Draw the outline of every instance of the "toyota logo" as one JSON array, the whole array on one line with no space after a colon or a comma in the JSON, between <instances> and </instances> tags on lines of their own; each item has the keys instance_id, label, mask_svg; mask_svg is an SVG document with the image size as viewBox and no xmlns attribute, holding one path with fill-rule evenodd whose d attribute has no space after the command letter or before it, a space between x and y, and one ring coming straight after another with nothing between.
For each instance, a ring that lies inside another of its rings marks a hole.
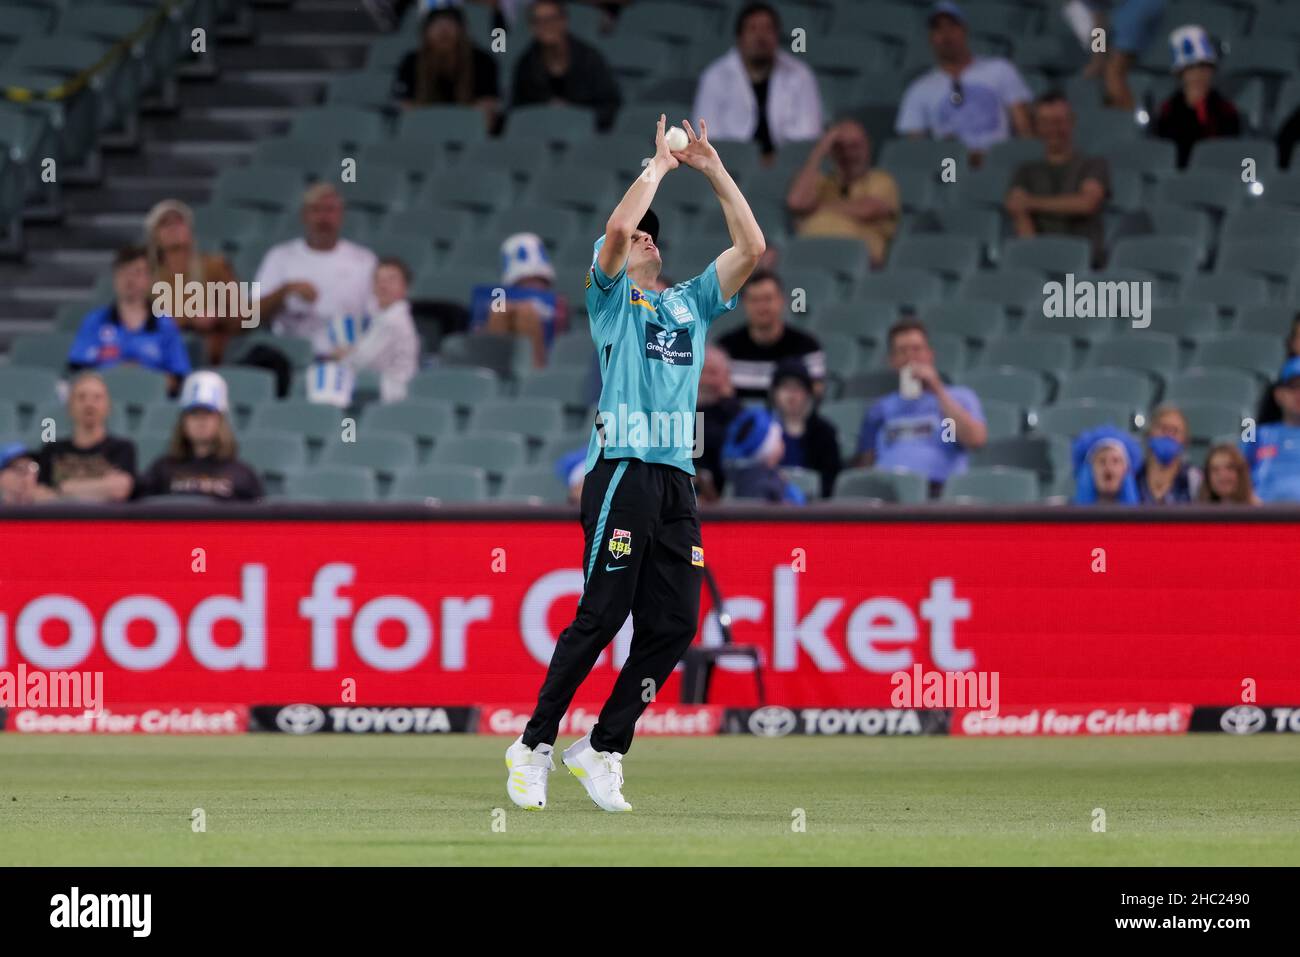
<instances>
[{"instance_id":1,"label":"toyota logo","mask_svg":"<svg viewBox=\"0 0 1300 957\"><path fill-rule=\"evenodd\" d=\"M326 718L325 713L318 706L307 704L297 704L283 707L276 715L276 725L282 732L299 735L312 733L317 731L324 726Z\"/></svg>"},{"instance_id":2,"label":"toyota logo","mask_svg":"<svg viewBox=\"0 0 1300 957\"><path fill-rule=\"evenodd\" d=\"M1265 712L1260 708L1250 705L1241 705L1229 709L1224 712L1220 720L1222 730L1228 733L1240 735L1246 735L1253 734L1263 729L1267 720Z\"/></svg>"},{"instance_id":3,"label":"toyota logo","mask_svg":"<svg viewBox=\"0 0 1300 957\"><path fill-rule=\"evenodd\" d=\"M749 731L756 736L773 737L785 736L794 730L797 721L795 713L788 708L777 706L766 706L753 711L748 720Z\"/></svg>"}]
</instances>

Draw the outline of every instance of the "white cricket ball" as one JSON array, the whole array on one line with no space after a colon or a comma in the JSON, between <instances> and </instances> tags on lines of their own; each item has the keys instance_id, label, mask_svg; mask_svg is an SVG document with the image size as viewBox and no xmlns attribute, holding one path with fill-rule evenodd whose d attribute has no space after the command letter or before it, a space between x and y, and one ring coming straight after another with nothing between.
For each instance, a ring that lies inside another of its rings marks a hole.
<instances>
[{"instance_id":1,"label":"white cricket ball","mask_svg":"<svg viewBox=\"0 0 1300 957\"><path fill-rule=\"evenodd\" d=\"M683 129L674 125L666 131L665 140L669 149L673 151L678 151L686 149L689 141L687 135Z\"/></svg>"}]
</instances>

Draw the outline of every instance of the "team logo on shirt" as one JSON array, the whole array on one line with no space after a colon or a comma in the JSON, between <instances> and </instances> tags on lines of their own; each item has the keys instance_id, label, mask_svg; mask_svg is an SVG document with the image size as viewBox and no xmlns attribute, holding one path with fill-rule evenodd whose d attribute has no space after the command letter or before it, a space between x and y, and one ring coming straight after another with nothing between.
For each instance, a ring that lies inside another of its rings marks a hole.
<instances>
[{"instance_id":1,"label":"team logo on shirt","mask_svg":"<svg viewBox=\"0 0 1300 957\"><path fill-rule=\"evenodd\" d=\"M585 288L590 290L592 283L592 272L589 268L585 276Z\"/></svg>"},{"instance_id":2,"label":"team logo on shirt","mask_svg":"<svg viewBox=\"0 0 1300 957\"><path fill-rule=\"evenodd\" d=\"M675 320L682 324L687 324L693 321L694 317L686 303L671 293L660 298L660 306L666 309Z\"/></svg>"},{"instance_id":3,"label":"team logo on shirt","mask_svg":"<svg viewBox=\"0 0 1300 957\"><path fill-rule=\"evenodd\" d=\"M686 329L668 330L647 321L645 329L646 358L656 359L672 365L692 365L694 357L689 333Z\"/></svg>"},{"instance_id":4,"label":"team logo on shirt","mask_svg":"<svg viewBox=\"0 0 1300 957\"><path fill-rule=\"evenodd\" d=\"M691 548L691 564L695 566L704 567L704 552L702 548L703 547L693 546Z\"/></svg>"},{"instance_id":5,"label":"team logo on shirt","mask_svg":"<svg viewBox=\"0 0 1300 957\"><path fill-rule=\"evenodd\" d=\"M631 553L631 531L615 528L608 544L608 549L612 557L617 560L625 557Z\"/></svg>"},{"instance_id":6,"label":"team logo on shirt","mask_svg":"<svg viewBox=\"0 0 1300 957\"><path fill-rule=\"evenodd\" d=\"M653 312L657 312L656 307L650 302L645 293L638 287L632 284L630 292L630 297L629 301L631 305L639 306Z\"/></svg>"}]
</instances>

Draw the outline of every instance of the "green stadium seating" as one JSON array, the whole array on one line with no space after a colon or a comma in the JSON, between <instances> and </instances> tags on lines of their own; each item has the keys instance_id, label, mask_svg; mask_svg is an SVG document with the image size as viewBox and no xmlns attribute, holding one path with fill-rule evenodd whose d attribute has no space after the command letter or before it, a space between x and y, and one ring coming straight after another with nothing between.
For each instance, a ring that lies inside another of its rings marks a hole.
<instances>
[{"instance_id":1,"label":"green stadium seating","mask_svg":"<svg viewBox=\"0 0 1300 957\"><path fill-rule=\"evenodd\" d=\"M486 138L486 129L483 114L474 106L437 105L407 110L402 113L398 122L396 139L402 143L417 144L428 147L432 153L443 153L450 149L463 148Z\"/></svg>"},{"instance_id":2,"label":"green stadium seating","mask_svg":"<svg viewBox=\"0 0 1300 957\"><path fill-rule=\"evenodd\" d=\"M1246 307L1262 305L1269 301L1269 292L1267 280L1261 276L1238 273L1212 274L1198 273L1187 278L1180 289L1180 299L1184 301L1211 303L1220 310L1238 311Z\"/></svg>"},{"instance_id":3,"label":"green stadium seating","mask_svg":"<svg viewBox=\"0 0 1300 957\"><path fill-rule=\"evenodd\" d=\"M477 403L497 397L500 391L499 377L490 369L467 367L445 367L420 372L410 381L409 394L412 398L420 398L450 401L459 408L467 408Z\"/></svg>"},{"instance_id":4,"label":"green stadium seating","mask_svg":"<svg viewBox=\"0 0 1300 957\"><path fill-rule=\"evenodd\" d=\"M574 143L589 139L595 131L594 114L589 108L565 105L529 105L513 107L508 114L505 125L505 136L507 140L517 140L531 143L536 147Z\"/></svg>"},{"instance_id":5,"label":"green stadium seating","mask_svg":"<svg viewBox=\"0 0 1300 957\"><path fill-rule=\"evenodd\" d=\"M974 273L979 268L981 252L978 240L960 236L914 234L896 241L890 253L889 268L918 268L941 274L954 283Z\"/></svg>"},{"instance_id":6,"label":"green stadium seating","mask_svg":"<svg viewBox=\"0 0 1300 957\"><path fill-rule=\"evenodd\" d=\"M1190 343L1203 336L1216 335L1220 330L1220 322L1215 306L1211 303L1200 301L1183 301L1173 304L1157 304L1152 307L1150 321L1150 330L1174 335Z\"/></svg>"},{"instance_id":7,"label":"green stadium seating","mask_svg":"<svg viewBox=\"0 0 1300 957\"><path fill-rule=\"evenodd\" d=\"M1026 469L997 465L999 466L976 467L950 477L945 484L941 496L941 501L958 504L1027 504L1038 500L1038 479L1035 473Z\"/></svg>"},{"instance_id":8,"label":"green stadium seating","mask_svg":"<svg viewBox=\"0 0 1300 957\"><path fill-rule=\"evenodd\" d=\"M849 496L872 498L895 504L923 504L928 498L928 482L925 476L916 473L868 468L849 468L840 472L836 479L834 487L834 497Z\"/></svg>"},{"instance_id":9,"label":"green stadium seating","mask_svg":"<svg viewBox=\"0 0 1300 957\"><path fill-rule=\"evenodd\" d=\"M262 474L280 481L289 474L303 469L307 466L308 454L304 437L296 431L282 430L252 430L238 436L239 457Z\"/></svg>"},{"instance_id":10,"label":"green stadium seating","mask_svg":"<svg viewBox=\"0 0 1300 957\"><path fill-rule=\"evenodd\" d=\"M987 344L980 358L981 368L992 369L1006 366L1058 376L1069 369L1071 360L1071 344L1069 336L1060 334L1042 333L998 340Z\"/></svg>"},{"instance_id":11,"label":"green stadium seating","mask_svg":"<svg viewBox=\"0 0 1300 957\"><path fill-rule=\"evenodd\" d=\"M0 401L12 401L21 414L30 414L36 407L57 401L57 383L60 376L50 367L26 365L11 355L11 363L0 368Z\"/></svg>"},{"instance_id":12,"label":"green stadium seating","mask_svg":"<svg viewBox=\"0 0 1300 957\"><path fill-rule=\"evenodd\" d=\"M334 438L324 446L318 460L321 465L351 465L372 469L381 479L391 478L401 471L416 467L418 458L416 440L408 434L359 428L354 441L345 442L338 438Z\"/></svg>"},{"instance_id":13,"label":"green stadium seating","mask_svg":"<svg viewBox=\"0 0 1300 957\"><path fill-rule=\"evenodd\" d=\"M488 499L488 481L485 469L459 465L431 465L407 471L397 476L389 495L390 500L406 501L430 499L444 503L482 502Z\"/></svg>"},{"instance_id":14,"label":"green stadium seating","mask_svg":"<svg viewBox=\"0 0 1300 957\"><path fill-rule=\"evenodd\" d=\"M1147 371L1160 375L1165 381L1178 369L1179 345L1176 337L1165 333L1146 331L1135 331L1129 335L1093 343L1086 356L1086 365L1091 368L1105 367Z\"/></svg>"},{"instance_id":15,"label":"green stadium seating","mask_svg":"<svg viewBox=\"0 0 1300 957\"><path fill-rule=\"evenodd\" d=\"M1242 369L1255 373L1270 382L1274 379L1284 359L1284 351L1281 340L1274 336L1250 335L1235 335L1211 339L1202 339L1197 343L1193 352L1193 367Z\"/></svg>"},{"instance_id":16,"label":"green stadium seating","mask_svg":"<svg viewBox=\"0 0 1300 957\"><path fill-rule=\"evenodd\" d=\"M1180 404L1179 408L1187 420L1191 439L1196 442L1209 442L1221 435L1240 432L1243 427L1243 412L1216 403L1189 401Z\"/></svg>"},{"instance_id":17,"label":"green stadium seating","mask_svg":"<svg viewBox=\"0 0 1300 957\"><path fill-rule=\"evenodd\" d=\"M1242 205L1247 195L1239 177L1225 176L1220 172L1201 170L1191 170L1161 179L1157 187L1155 199L1159 202L1209 209L1220 212L1233 210Z\"/></svg>"},{"instance_id":18,"label":"green stadium seating","mask_svg":"<svg viewBox=\"0 0 1300 957\"><path fill-rule=\"evenodd\" d=\"M1064 377L1057 394L1057 401L1092 399L1123 403L1134 410L1146 409L1154 400L1156 388L1148 375L1130 368L1108 367L1096 367L1073 372Z\"/></svg>"},{"instance_id":19,"label":"green stadium seating","mask_svg":"<svg viewBox=\"0 0 1300 957\"><path fill-rule=\"evenodd\" d=\"M560 479L552 465L546 464L515 469L505 475L498 499L528 499L543 504L565 504L567 497L567 488Z\"/></svg>"},{"instance_id":20,"label":"green stadium seating","mask_svg":"<svg viewBox=\"0 0 1300 957\"><path fill-rule=\"evenodd\" d=\"M492 477L500 476L524 465L527 457L523 435L513 432L479 432L474 434L449 436L436 445L430 460L431 464L444 465L466 465L483 469Z\"/></svg>"},{"instance_id":21,"label":"green stadium seating","mask_svg":"<svg viewBox=\"0 0 1300 957\"><path fill-rule=\"evenodd\" d=\"M886 302L918 308L940 301L943 296L943 284L941 278L924 270L897 268L884 272L872 273L864 277L856 286L854 298L866 302Z\"/></svg>"},{"instance_id":22,"label":"green stadium seating","mask_svg":"<svg viewBox=\"0 0 1300 957\"><path fill-rule=\"evenodd\" d=\"M587 396L587 376L595 350L588 348L585 358L567 367L559 367L554 349L551 356L552 369L531 371L520 379L518 394L521 400L556 402L562 410L577 410L586 408ZM590 337L581 332L584 337L590 342Z\"/></svg>"},{"instance_id":23,"label":"green stadium seating","mask_svg":"<svg viewBox=\"0 0 1300 957\"><path fill-rule=\"evenodd\" d=\"M312 403L302 399L286 399L281 401L263 402L253 410L249 423L251 429L261 431L290 431L302 434L313 447L320 447L334 441L342 432L342 421L346 414L344 410L331 406Z\"/></svg>"},{"instance_id":24,"label":"green stadium seating","mask_svg":"<svg viewBox=\"0 0 1300 957\"><path fill-rule=\"evenodd\" d=\"M1048 276L1058 277L1066 273L1080 274L1088 271L1091 251L1088 241L1076 237L1056 235L1009 239L1003 243L1000 259L1001 265L1005 267L1031 269Z\"/></svg>"},{"instance_id":25,"label":"green stadium seating","mask_svg":"<svg viewBox=\"0 0 1300 957\"><path fill-rule=\"evenodd\" d=\"M1283 335L1289 332L1300 309L1293 305L1271 304L1265 304L1239 308L1233 327L1234 332Z\"/></svg>"},{"instance_id":26,"label":"green stadium seating","mask_svg":"<svg viewBox=\"0 0 1300 957\"><path fill-rule=\"evenodd\" d=\"M301 174L291 170L258 164L251 164L247 166L228 168L219 173L213 188L213 203L253 208L276 215L299 208L306 185Z\"/></svg>"},{"instance_id":27,"label":"green stadium seating","mask_svg":"<svg viewBox=\"0 0 1300 957\"><path fill-rule=\"evenodd\" d=\"M564 421L563 408L559 401L532 397L528 398L488 400L475 405L471 411L467 428L470 433L514 432L539 442L542 438L561 429Z\"/></svg>"},{"instance_id":28,"label":"green stadium seating","mask_svg":"<svg viewBox=\"0 0 1300 957\"><path fill-rule=\"evenodd\" d=\"M1042 375L1038 372L1010 366L966 370L958 379L959 383L973 390L981 401L993 400L1012 404L1021 409L1035 409L1045 402L1048 394L1047 385Z\"/></svg>"},{"instance_id":29,"label":"green stadium seating","mask_svg":"<svg viewBox=\"0 0 1300 957\"><path fill-rule=\"evenodd\" d=\"M1038 272L1029 269L1011 268L1001 268L997 271L976 273L964 280L959 287L957 295L958 301L994 302L1002 306L1004 310L1016 314L1031 311L1037 313L1042 310L1044 279Z\"/></svg>"},{"instance_id":30,"label":"green stadium seating","mask_svg":"<svg viewBox=\"0 0 1300 957\"><path fill-rule=\"evenodd\" d=\"M373 502L379 499L378 485L374 471L360 466L335 464L311 466L288 474L285 478L286 497L292 499L302 496L307 500L318 498L339 502Z\"/></svg>"},{"instance_id":31,"label":"green stadium seating","mask_svg":"<svg viewBox=\"0 0 1300 957\"><path fill-rule=\"evenodd\" d=\"M1018 436L1022 430L1024 416L1019 408L1012 404L993 399L981 400L981 405L990 439L1000 439Z\"/></svg>"},{"instance_id":32,"label":"green stadium seating","mask_svg":"<svg viewBox=\"0 0 1300 957\"><path fill-rule=\"evenodd\" d=\"M920 312L920 318L930 332L960 335L969 342L982 344L1005 334L1007 322L1003 310L995 303L979 301L956 300L926 305Z\"/></svg>"},{"instance_id":33,"label":"green stadium seating","mask_svg":"<svg viewBox=\"0 0 1300 957\"><path fill-rule=\"evenodd\" d=\"M1124 403L1094 399L1079 399L1055 404L1038 411L1036 421L1030 423L1033 430L1040 433L1063 436L1072 439L1085 431L1107 424L1126 430L1132 431L1133 413Z\"/></svg>"}]
</instances>

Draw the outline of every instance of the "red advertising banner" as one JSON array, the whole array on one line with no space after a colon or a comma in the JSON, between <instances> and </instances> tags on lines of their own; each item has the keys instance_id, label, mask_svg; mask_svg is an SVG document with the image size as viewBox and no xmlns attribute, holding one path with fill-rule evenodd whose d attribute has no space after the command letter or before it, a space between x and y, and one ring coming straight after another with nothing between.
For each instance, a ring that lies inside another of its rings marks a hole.
<instances>
[{"instance_id":1,"label":"red advertising banner","mask_svg":"<svg viewBox=\"0 0 1300 957\"><path fill-rule=\"evenodd\" d=\"M995 674L999 707L1082 706L1097 702L1182 702L1224 706L1242 703L1244 688L1257 700L1300 701L1300 525L1287 522L820 521L705 521L704 552L726 599L735 641L760 646L769 703L793 707L891 707L892 673L914 669ZM555 640L574 613L583 582L580 531L573 520L154 520L0 521L0 672L28 668L103 671L106 705L178 702L417 704L455 705L533 701ZM713 682L710 704L753 707L756 689L746 661L723 659ZM598 708L631 642L630 622L600 660L574 703ZM721 637L706 594L702 642ZM658 696L660 705L678 701L676 677Z\"/></svg>"}]
</instances>

